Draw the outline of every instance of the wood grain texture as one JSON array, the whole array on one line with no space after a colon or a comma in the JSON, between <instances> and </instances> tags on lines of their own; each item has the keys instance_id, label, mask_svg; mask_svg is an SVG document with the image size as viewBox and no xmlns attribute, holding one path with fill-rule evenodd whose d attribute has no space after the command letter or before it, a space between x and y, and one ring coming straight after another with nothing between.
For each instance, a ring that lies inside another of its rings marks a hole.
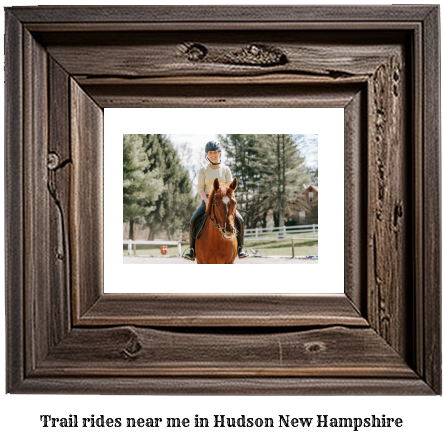
<instances>
[{"instance_id":1,"label":"wood grain texture","mask_svg":"<svg viewBox=\"0 0 443 438\"><path fill-rule=\"evenodd\" d=\"M395 30L410 32L419 31L421 21L398 21L394 22L384 21L365 22L355 21L285 21L268 21L238 22L234 21L224 22L220 21L216 22L198 22L198 31L228 31L232 32L247 31L273 31L302 31L306 33L312 31L319 32L346 31L359 32L374 31L383 33ZM26 23L27 29L33 33L52 32L50 33L61 32L111 32L182 32L197 31L196 23L188 22L127 22L122 21L113 23L105 22L42 23L34 22ZM332 40L337 34L331 34Z\"/></svg>"},{"instance_id":2,"label":"wood grain texture","mask_svg":"<svg viewBox=\"0 0 443 438\"><path fill-rule=\"evenodd\" d=\"M423 239L423 284L425 296L422 318L424 343L422 353L424 360L424 375L430 386L441 393L442 388L441 373L442 366L441 347L442 334L441 327L441 279L438 273L441 273L441 192L436 188L441 188L441 123L440 105L441 95L440 72L440 64L438 56L440 52L440 39L432 36L438 34L440 17L439 10L436 8L426 17L424 39L428 42L425 47L423 70L424 84L424 110L423 133L424 139L423 160L423 198L423 228L425 235Z\"/></svg>"},{"instance_id":3,"label":"wood grain texture","mask_svg":"<svg viewBox=\"0 0 443 438\"><path fill-rule=\"evenodd\" d=\"M122 324L175 327L298 327L342 325L349 327L368 327L366 319L362 318L344 294L310 295L276 295L240 294L233 295L187 294L104 294L78 321L78 326L100 326Z\"/></svg>"},{"instance_id":4,"label":"wood grain texture","mask_svg":"<svg viewBox=\"0 0 443 438\"><path fill-rule=\"evenodd\" d=\"M148 22L173 22L212 23L221 22L225 24L231 22L263 22L267 23L280 22L301 22L305 21L320 22L348 22L385 21L390 23L400 21L415 21L422 20L436 7L431 5L422 6L418 5L406 7L400 5L396 6L361 6L355 5L351 7L341 6L273 6L256 5L252 7L236 5L232 6L225 6L199 6L194 8L175 6L115 7L81 7L75 6L60 8L47 6L39 7L16 7L10 8L11 12L21 21L28 23L77 23Z\"/></svg>"},{"instance_id":5,"label":"wood grain texture","mask_svg":"<svg viewBox=\"0 0 443 438\"><path fill-rule=\"evenodd\" d=\"M414 306L412 331L414 339L411 358L411 362L419 375L424 376L424 363L425 359L424 350L424 326L423 324L425 291L423 277L423 248L425 235L423 225L423 211L424 207L423 192L423 185L424 181L423 172L423 140L424 104L423 87L424 83L423 76L423 47L424 45L422 32L416 32L413 39L411 56L415 60L412 72L414 78L417 78L412 83L412 110L415 116L412 124L412 131L411 135L414 141L413 155L412 159L414 164L412 175L414 179L413 212L413 224L411 231L414 236L411 246L413 266L413 274L414 288L415 292L413 306Z\"/></svg>"},{"instance_id":6,"label":"wood grain texture","mask_svg":"<svg viewBox=\"0 0 443 438\"><path fill-rule=\"evenodd\" d=\"M149 76L135 77L111 76L107 77L101 76L89 76L75 75L74 78L82 87L93 85L104 86L139 85L152 85L163 86L184 84L191 85L228 85L232 86L250 84L260 85L279 84L320 85L333 85L339 82L340 85L351 84L359 84L366 83L367 79L367 75L353 75L340 77L338 82L337 77L296 73L285 73L273 72L272 75L264 74L258 74L247 77L233 75L215 76L197 76L191 75L184 77L180 76L164 77Z\"/></svg>"},{"instance_id":7,"label":"wood grain texture","mask_svg":"<svg viewBox=\"0 0 443 438\"><path fill-rule=\"evenodd\" d=\"M375 377L418 378L397 353L371 329L366 328L358 330L341 327L332 327L285 332L267 333L253 333L239 330L231 332L221 331L215 336L211 331L180 331L158 330L128 326L100 329L75 329L53 349L32 375L63 375L166 376L170 375L185 376L288 376L351 377L356 376Z\"/></svg>"},{"instance_id":8,"label":"wood grain texture","mask_svg":"<svg viewBox=\"0 0 443 438\"><path fill-rule=\"evenodd\" d=\"M408 149L404 131L408 115L400 109L405 108L404 85L406 78L402 53L397 53L380 65L369 82L368 93L369 106L368 123L368 248L368 317L371 325L404 356L408 347L406 337L408 318L408 290L410 283L409 257L406 250L408 238L407 232L409 201L407 193L411 193L407 175Z\"/></svg>"},{"instance_id":9,"label":"wood grain texture","mask_svg":"<svg viewBox=\"0 0 443 438\"><path fill-rule=\"evenodd\" d=\"M70 85L71 155L73 170L70 198L70 238L72 262L71 267L73 318L75 320L95 303L103 292L103 163L103 112L79 86L71 79Z\"/></svg>"},{"instance_id":10,"label":"wood grain texture","mask_svg":"<svg viewBox=\"0 0 443 438\"><path fill-rule=\"evenodd\" d=\"M26 363L28 371L34 369L37 362L46 356L51 347L55 345L56 341L50 322L53 316L50 283L51 250L50 249L49 212L51 200L47 188L47 139L48 101L47 78L47 55L43 47L36 42L29 33L24 31L24 87L24 118L27 122L24 127L23 150L27 152L23 156L24 170L24 231L26 238L24 258L25 268L24 273L26 293L24 307L26 350L27 354ZM61 291L53 290L52 294L58 295ZM42 123L33 123L38 119Z\"/></svg>"},{"instance_id":11,"label":"wood grain texture","mask_svg":"<svg viewBox=\"0 0 443 438\"><path fill-rule=\"evenodd\" d=\"M351 53L346 47L347 36L343 34L331 41L331 34L325 32L322 39L319 32L311 41L305 32L282 31L269 34L261 32L213 32L175 32L125 33L125 39L115 33L90 33L72 42L72 33L59 33L39 38L53 57L74 75L110 78L168 77L196 75L204 76L217 75L252 77L263 74L289 73L294 74L305 74L315 77L335 78L372 73L392 51L392 45L401 44L407 33L364 34L364 42L362 35L353 34L354 47ZM280 53L285 62L277 65L272 64L275 52ZM201 48L198 54L194 48L197 46ZM292 41L300 41L296 45Z\"/></svg>"},{"instance_id":12,"label":"wood grain texture","mask_svg":"<svg viewBox=\"0 0 443 438\"><path fill-rule=\"evenodd\" d=\"M211 7L102 8L7 8L6 95L7 230L7 390L11 392L253 394L441 394L440 317L441 218L435 211L440 202L440 151L439 86L438 7ZM103 247L102 218L103 111L103 106L168 107L255 107L346 107L346 225L351 230L346 239L346 296L315 297L267 296L209 296L103 295L103 257L97 249ZM197 41L203 48L188 50Z\"/></svg>"},{"instance_id":13,"label":"wood grain texture","mask_svg":"<svg viewBox=\"0 0 443 438\"><path fill-rule=\"evenodd\" d=\"M340 86L329 84L305 84L297 86L293 84L271 84L266 85L246 84L205 85L189 84L161 86L155 85L88 85L83 87L94 99L100 106L117 108L130 107L165 107L169 108L180 107L248 107L279 107L283 108L294 107L343 107L347 105L360 85L347 83Z\"/></svg>"},{"instance_id":14,"label":"wood grain texture","mask_svg":"<svg viewBox=\"0 0 443 438\"><path fill-rule=\"evenodd\" d=\"M17 388L16 393L37 394L45 393L56 394L64 393L75 394L120 394L136 395L140 394L163 395L175 395L179 394L196 395L279 395L293 396L298 395L313 396L336 395L434 395L433 391L421 379L383 378L366 377L352 378L274 377L223 377L217 378L164 376L160 377L99 377L89 376L84 378L63 376L28 379L24 381L23 385Z\"/></svg>"},{"instance_id":15,"label":"wood grain texture","mask_svg":"<svg viewBox=\"0 0 443 438\"><path fill-rule=\"evenodd\" d=\"M6 324L6 348L8 352L6 359L6 385L9 391L17 388L23 383L25 349L23 343L24 335L23 312L24 294L23 261L25 237L23 233L23 214L24 210L23 189L23 151L20 147L23 141L23 108L21 100L23 93L23 81L22 24L7 10L5 16L5 85L5 129L5 212L5 276Z\"/></svg>"},{"instance_id":16,"label":"wood grain texture","mask_svg":"<svg viewBox=\"0 0 443 438\"><path fill-rule=\"evenodd\" d=\"M345 292L363 317L367 318L367 297L360 291L366 288L366 242L367 219L365 213L367 186L367 138L365 122L367 118L367 100L366 93L362 86L362 90L355 94L353 98L345 108L345 148L344 195L345 202L344 220L347 231L344 238L345 270Z\"/></svg>"},{"instance_id":17,"label":"wood grain texture","mask_svg":"<svg viewBox=\"0 0 443 438\"><path fill-rule=\"evenodd\" d=\"M49 213L50 247L50 256L54 261L50 266L50 277L51 305L53 314L51 319L54 326L55 343L59 342L69 330L71 325L70 302L71 298L70 283L70 269L69 214L72 165L69 134L70 130L69 81L69 75L53 59L49 57L48 64L49 88L48 93L48 115L49 119L48 132L47 163L47 185L51 200Z\"/></svg>"}]
</instances>

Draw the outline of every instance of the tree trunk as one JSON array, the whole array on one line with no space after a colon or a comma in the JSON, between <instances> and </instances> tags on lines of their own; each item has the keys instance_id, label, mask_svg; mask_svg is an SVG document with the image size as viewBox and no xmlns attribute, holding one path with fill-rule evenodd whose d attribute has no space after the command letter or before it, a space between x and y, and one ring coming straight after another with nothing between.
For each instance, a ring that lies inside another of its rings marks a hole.
<instances>
[{"instance_id":1,"label":"tree trunk","mask_svg":"<svg viewBox=\"0 0 443 438\"><path fill-rule=\"evenodd\" d=\"M273 212L274 224L274 229L275 227L274 231L278 231L276 229L279 225L278 226L279 222L279 214L278 212L274 210Z\"/></svg>"},{"instance_id":2,"label":"tree trunk","mask_svg":"<svg viewBox=\"0 0 443 438\"><path fill-rule=\"evenodd\" d=\"M262 227L265 228L267 227L267 214L268 212L267 211L263 214L262 219Z\"/></svg>"},{"instance_id":3,"label":"tree trunk","mask_svg":"<svg viewBox=\"0 0 443 438\"><path fill-rule=\"evenodd\" d=\"M134 221L132 218L129 222L130 227L129 230L129 238L130 240L134 240Z\"/></svg>"},{"instance_id":4,"label":"tree trunk","mask_svg":"<svg viewBox=\"0 0 443 438\"><path fill-rule=\"evenodd\" d=\"M285 220L284 213L284 209L283 205L280 205L279 218L279 238L282 239L284 238L284 232L282 228L283 226L284 228L284 218Z\"/></svg>"}]
</instances>

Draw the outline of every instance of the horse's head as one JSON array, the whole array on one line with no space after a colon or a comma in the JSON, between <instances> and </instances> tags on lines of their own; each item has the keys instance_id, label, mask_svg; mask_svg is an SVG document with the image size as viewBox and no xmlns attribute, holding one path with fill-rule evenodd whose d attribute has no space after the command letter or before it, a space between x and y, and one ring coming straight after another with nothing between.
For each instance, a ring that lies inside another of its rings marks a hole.
<instances>
[{"instance_id":1,"label":"horse's head","mask_svg":"<svg viewBox=\"0 0 443 438\"><path fill-rule=\"evenodd\" d=\"M211 219L218 225L224 239L232 240L236 235L235 223L236 207L236 201L234 193L238 185L236 177L229 185L218 182L219 181L217 177L214 181L212 190L206 208L206 212Z\"/></svg>"}]
</instances>

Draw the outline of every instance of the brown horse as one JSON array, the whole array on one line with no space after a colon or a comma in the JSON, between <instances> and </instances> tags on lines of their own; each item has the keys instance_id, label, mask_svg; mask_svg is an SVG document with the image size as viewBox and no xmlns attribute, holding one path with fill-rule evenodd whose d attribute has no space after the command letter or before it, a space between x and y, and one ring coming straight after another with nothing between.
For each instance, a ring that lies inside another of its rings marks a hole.
<instances>
[{"instance_id":1,"label":"brown horse","mask_svg":"<svg viewBox=\"0 0 443 438\"><path fill-rule=\"evenodd\" d=\"M216 178L213 184L213 188L209 196L206 208L206 214L210 220L206 220L201 236L196 242L195 246L196 254L196 259L198 264L233 264L237 255L237 231L235 227L236 205L236 201L234 193L237 187L237 178L235 178L230 185L223 184Z\"/></svg>"}]
</instances>

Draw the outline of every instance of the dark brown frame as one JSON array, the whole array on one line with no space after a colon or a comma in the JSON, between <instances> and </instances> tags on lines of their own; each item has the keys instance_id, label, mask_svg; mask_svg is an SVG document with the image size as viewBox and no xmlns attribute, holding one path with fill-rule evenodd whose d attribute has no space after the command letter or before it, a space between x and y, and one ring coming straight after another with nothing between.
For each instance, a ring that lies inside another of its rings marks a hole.
<instances>
[{"instance_id":1,"label":"dark brown frame","mask_svg":"<svg viewBox=\"0 0 443 438\"><path fill-rule=\"evenodd\" d=\"M7 393L368 394L441 394L440 209L439 6L308 7L304 6L272 7L46 7L6 8L6 134L5 138L7 354ZM294 295L104 295L102 258L94 255L103 245L101 168L103 153L103 107L238 106L345 107L345 202L346 240L345 295L306 296Z\"/></svg>"}]
</instances>

